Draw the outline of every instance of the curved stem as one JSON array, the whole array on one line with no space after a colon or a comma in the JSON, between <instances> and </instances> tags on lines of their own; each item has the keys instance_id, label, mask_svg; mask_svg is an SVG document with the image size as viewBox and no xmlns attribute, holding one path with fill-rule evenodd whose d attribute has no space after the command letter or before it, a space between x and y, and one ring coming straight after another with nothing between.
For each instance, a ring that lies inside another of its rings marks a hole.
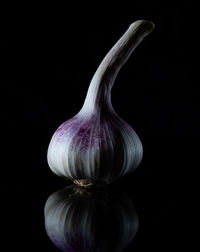
<instances>
[{"instance_id":1,"label":"curved stem","mask_svg":"<svg viewBox=\"0 0 200 252\"><path fill-rule=\"evenodd\" d=\"M154 26L152 22L144 20L138 20L130 25L128 29L124 34L112 48L107 54L99 66L92 79L90 84L84 104L82 109L91 110L98 109L98 110L103 108L111 111L113 110L111 102L111 89L113 85L115 79L118 73L121 68L126 62L132 53L133 51L146 35L147 35L153 30Z\"/></svg>"}]
</instances>

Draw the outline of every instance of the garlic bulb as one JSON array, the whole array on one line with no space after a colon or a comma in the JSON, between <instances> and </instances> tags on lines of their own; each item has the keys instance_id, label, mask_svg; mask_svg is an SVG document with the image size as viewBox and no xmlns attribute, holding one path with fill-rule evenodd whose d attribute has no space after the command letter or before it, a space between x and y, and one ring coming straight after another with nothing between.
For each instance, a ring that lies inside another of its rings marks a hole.
<instances>
[{"instance_id":1,"label":"garlic bulb","mask_svg":"<svg viewBox=\"0 0 200 252\"><path fill-rule=\"evenodd\" d=\"M48 236L55 246L59 248L63 251L78 252L107 252L114 251L118 252L123 250L133 240L137 233L139 225L138 217L132 202L126 194L121 192L111 190L107 190L99 192L91 192L78 187L77 186L74 192L74 186L70 186L53 194L47 199L44 210L45 224L45 228Z\"/></svg>"},{"instance_id":2,"label":"garlic bulb","mask_svg":"<svg viewBox=\"0 0 200 252\"><path fill-rule=\"evenodd\" d=\"M108 53L103 60L98 68L91 81L84 104L80 112L71 119L65 122L57 129L52 138L48 148L48 163L53 172L61 176L68 178L81 185L87 185L96 181L108 183L134 170L139 164L142 158L143 152L141 141L133 129L123 120L119 117L112 107L111 98L111 89L115 79L120 69L125 63L133 51L143 38L153 30L154 26L151 21L140 20L133 23Z\"/></svg>"}]
</instances>

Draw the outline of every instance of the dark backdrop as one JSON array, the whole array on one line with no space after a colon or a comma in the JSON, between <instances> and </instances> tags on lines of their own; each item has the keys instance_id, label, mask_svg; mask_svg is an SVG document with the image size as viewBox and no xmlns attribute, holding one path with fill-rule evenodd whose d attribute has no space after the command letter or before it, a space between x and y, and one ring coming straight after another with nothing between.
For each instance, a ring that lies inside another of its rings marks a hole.
<instances>
[{"instance_id":1,"label":"dark backdrop","mask_svg":"<svg viewBox=\"0 0 200 252\"><path fill-rule=\"evenodd\" d=\"M155 23L155 29L137 48L129 60L119 73L112 91L113 106L118 114L134 128L140 137L144 147L144 158L139 168L130 176L119 181L117 186L128 193L134 203L140 219L140 229L136 238L126 251L141 251L148 248L160 251L173 245L178 248L186 243L191 230L188 225L193 224L188 210L192 208L192 200L195 172L197 168L199 134L200 90L198 82L194 77L195 53L195 7L184 2L179 5L144 5L132 2L131 5L116 3L116 7L110 8L106 5L80 6L56 6L50 5L16 6L6 9L6 14L2 16L1 62L1 105L2 145L1 186L4 233L3 243L8 247L7 251L11 251L12 245L22 251L28 251L32 249L42 249L46 251L58 251L47 238L43 223L43 208L46 200L51 193L66 186L66 182L54 175L48 167L46 159L47 148L52 135L59 125L76 114L81 108L91 79L100 62L108 51L134 20L147 18Z\"/></svg>"}]
</instances>

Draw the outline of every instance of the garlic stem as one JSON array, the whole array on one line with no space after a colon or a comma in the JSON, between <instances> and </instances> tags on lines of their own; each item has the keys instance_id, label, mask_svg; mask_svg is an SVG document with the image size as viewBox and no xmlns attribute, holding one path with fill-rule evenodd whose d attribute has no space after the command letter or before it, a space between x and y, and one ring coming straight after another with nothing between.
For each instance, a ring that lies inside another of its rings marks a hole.
<instances>
[{"instance_id":1,"label":"garlic stem","mask_svg":"<svg viewBox=\"0 0 200 252\"><path fill-rule=\"evenodd\" d=\"M133 51L146 35L147 35L154 29L154 24L150 21L142 20L138 20L130 25L128 29L124 34L118 41L111 49L107 54L99 66L92 79L90 84L84 104L81 111L95 110L104 109L102 110L113 112L111 101L111 89L113 85L115 79L118 73L121 68L126 62L132 53Z\"/></svg>"}]
</instances>

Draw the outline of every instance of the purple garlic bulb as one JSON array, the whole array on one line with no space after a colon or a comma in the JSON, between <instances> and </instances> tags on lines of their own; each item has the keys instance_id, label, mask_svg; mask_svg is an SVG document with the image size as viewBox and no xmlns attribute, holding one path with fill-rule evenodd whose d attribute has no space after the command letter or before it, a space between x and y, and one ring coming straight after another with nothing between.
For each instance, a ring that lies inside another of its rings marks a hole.
<instances>
[{"instance_id":1,"label":"purple garlic bulb","mask_svg":"<svg viewBox=\"0 0 200 252\"><path fill-rule=\"evenodd\" d=\"M142 40L146 36L153 30L154 26L152 22L144 20L140 20L131 24L129 28L108 53L103 60L97 70L92 79L82 108L79 113L69 120L63 123L55 132L49 144L47 157L49 166L53 172L60 176L63 176L70 179L79 185L86 186L97 182L110 183L114 180L124 175L133 171L138 166L142 159L143 151L141 141L135 132L124 120L120 118L114 110L111 101L111 90L116 77L119 71L128 59L136 47Z\"/></svg>"},{"instance_id":2,"label":"purple garlic bulb","mask_svg":"<svg viewBox=\"0 0 200 252\"><path fill-rule=\"evenodd\" d=\"M133 204L129 197L125 193L114 190L92 191L77 187L74 189L74 185L52 194L47 200L44 209L45 228L48 236L55 246L65 252L118 252L122 251L132 242L136 235L139 227L139 220Z\"/></svg>"}]
</instances>

